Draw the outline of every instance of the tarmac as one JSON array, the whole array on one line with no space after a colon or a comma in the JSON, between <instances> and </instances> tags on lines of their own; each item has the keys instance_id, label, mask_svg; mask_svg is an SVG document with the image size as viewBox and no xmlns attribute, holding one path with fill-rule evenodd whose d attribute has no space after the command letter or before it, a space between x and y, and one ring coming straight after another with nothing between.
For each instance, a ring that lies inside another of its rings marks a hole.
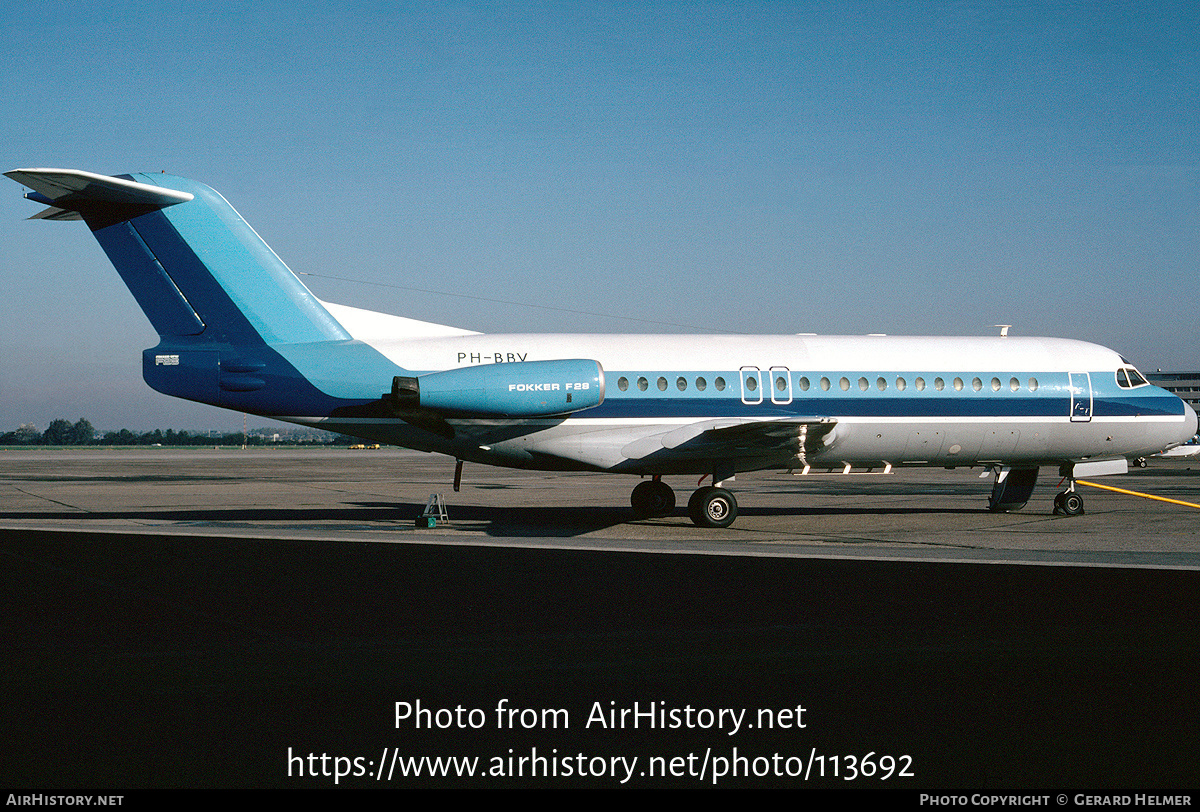
<instances>
[{"instance_id":1,"label":"tarmac","mask_svg":"<svg viewBox=\"0 0 1200 812\"><path fill-rule=\"evenodd\" d=\"M224 449L110 448L106 449L0 450L0 528L60 529L75 532L125 532L374 542L533 545L579 549L784 555L912 557L923 560L1031 560L1047 562L1200 567L1200 514L1195 509L1082 487L1087 514L1070 518L1052 515L1052 502L1060 477L1045 468L1033 497L1022 512L993 514L985 510L992 479L981 469L906 469L887 474L807 475L772 472L743 473L730 486L739 499L739 516L732 528L699 530L686 517L685 501L697 484L688 477L668 477L680 504L669 518L634 521L628 499L636 478L596 474L534 472L466 465L461 492L452 492L453 461L441 456L390 448L371 450L338 448ZM1103 483L1200 505L1200 460L1160 461L1124 476L1103 478ZM414 525L433 493L443 493L450 521L430 530Z\"/></svg>"},{"instance_id":2,"label":"tarmac","mask_svg":"<svg viewBox=\"0 0 1200 812\"><path fill-rule=\"evenodd\" d=\"M453 460L399 449L0 449L0 583L4 583L0 722L15 733L0 751L0 786L36 788L660 787L985 788L1174 788L1194 786L1200 773L1196 613L1200 606L1200 514L1193 508L1084 488L1086 515L1067 518L1050 512L1058 479L1048 468L1024 511L992 515L980 469L900 471L889 475L806 476L767 472L738 475L739 520L725 531L696 529L682 507L669 517L634 522L628 506L634 478L465 467L461 492L452 491ZM1151 461L1150 467L1102 483L1200 505L1200 461ZM443 493L450 521L426 530L413 523L433 493ZM669 477L682 506L696 483ZM419 757L476 759L452 765Z\"/></svg>"}]
</instances>

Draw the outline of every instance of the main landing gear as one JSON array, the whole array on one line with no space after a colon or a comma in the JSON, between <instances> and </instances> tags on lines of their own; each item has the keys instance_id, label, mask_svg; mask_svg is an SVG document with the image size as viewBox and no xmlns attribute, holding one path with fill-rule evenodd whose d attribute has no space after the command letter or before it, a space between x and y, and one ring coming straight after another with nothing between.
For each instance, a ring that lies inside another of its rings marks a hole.
<instances>
[{"instance_id":1,"label":"main landing gear","mask_svg":"<svg viewBox=\"0 0 1200 812\"><path fill-rule=\"evenodd\" d=\"M662 481L660 477L656 476L651 480L642 481L634 489L631 495L631 504L636 518L652 518L668 515L673 512L676 505L676 499L673 489Z\"/></svg>"},{"instance_id":2,"label":"main landing gear","mask_svg":"<svg viewBox=\"0 0 1200 812\"><path fill-rule=\"evenodd\" d=\"M699 527L719 528L730 527L737 517L737 503L733 494L725 488L706 486L698 489L689 499L688 512L693 522ZM654 518L668 515L674 511L676 503L674 491L657 476L652 479L638 483L631 495L631 505L636 518Z\"/></svg>"},{"instance_id":3,"label":"main landing gear","mask_svg":"<svg viewBox=\"0 0 1200 812\"><path fill-rule=\"evenodd\" d=\"M737 516L737 503L732 493L725 489L713 486L707 486L697 489L689 500L688 511L693 523L701 527L722 528L731 526Z\"/></svg>"}]
</instances>

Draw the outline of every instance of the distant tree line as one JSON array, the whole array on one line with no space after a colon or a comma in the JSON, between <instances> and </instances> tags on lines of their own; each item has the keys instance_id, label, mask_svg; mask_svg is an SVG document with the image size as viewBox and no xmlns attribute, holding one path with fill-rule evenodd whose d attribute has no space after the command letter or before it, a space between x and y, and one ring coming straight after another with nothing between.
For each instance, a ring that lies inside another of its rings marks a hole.
<instances>
[{"instance_id":1,"label":"distant tree line","mask_svg":"<svg viewBox=\"0 0 1200 812\"><path fill-rule=\"evenodd\" d=\"M88 420L81 418L73 424L64 419L53 420L44 432L39 432L33 424L23 424L17 430L0 434L0 446L23 445L77 446L88 445L111 446L180 446L247 445L260 446L276 444L274 439L263 434L261 430L245 434L239 432L216 435L209 433L157 429L139 434L127 429L99 433ZM344 435L333 435L327 432L320 432L325 436L315 440L306 437L305 442L321 444L346 445L359 441ZM280 440L286 443L296 443L297 439L286 434ZM272 430L272 435L279 435L278 431Z\"/></svg>"},{"instance_id":2,"label":"distant tree line","mask_svg":"<svg viewBox=\"0 0 1200 812\"><path fill-rule=\"evenodd\" d=\"M0 445L89 445L95 442L96 431L90 422L82 418L74 424L64 419L57 419L51 422L45 432L40 432L31 424L23 424L17 430L0 435Z\"/></svg>"}]
</instances>

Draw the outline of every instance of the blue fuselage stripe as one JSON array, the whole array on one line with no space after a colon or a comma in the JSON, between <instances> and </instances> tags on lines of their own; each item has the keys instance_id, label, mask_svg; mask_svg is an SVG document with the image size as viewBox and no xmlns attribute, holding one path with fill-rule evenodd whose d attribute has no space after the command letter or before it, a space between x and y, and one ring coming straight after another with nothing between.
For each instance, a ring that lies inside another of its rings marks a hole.
<instances>
[{"instance_id":1,"label":"blue fuselage stripe","mask_svg":"<svg viewBox=\"0 0 1200 812\"><path fill-rule=\"evenodd\" d=\"M623 418L691 417L698 418L732 414L759 417L814 416L893 417L933 418L954 417L1065 417L1070 415L1070 398L1056 395L1044 397L964 397L921 395L903 399L871 396L794 398L789 404L778 404L767 401L756 404L745 404L736 395L727 397L685 398L657 396L623 398L609 397L599 406L584 413L588 417ZM1182 415L1178 399L1173 397L1096 397L1093 401L1093 417L1165 415Z\"/></svg>"}]
</instances>

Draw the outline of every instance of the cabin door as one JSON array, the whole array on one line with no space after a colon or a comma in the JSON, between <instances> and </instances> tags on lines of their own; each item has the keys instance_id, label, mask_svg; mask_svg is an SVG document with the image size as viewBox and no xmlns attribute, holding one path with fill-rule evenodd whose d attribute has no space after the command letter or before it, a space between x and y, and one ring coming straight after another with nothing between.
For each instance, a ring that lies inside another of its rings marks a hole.
<instances>
[{"instance_id":1,"label":"cabin door","mask_svg":"<svg viewBox=\"0 0 1200 812\"><path fill-rule=\"evenodd\" d=\"M1072 422L1088 422L1092 419L1093 405L1093 399L1089 373L1084 372L1080 373L1069 373L1069 382L1071 394L1070 409L1070 418Z\"/></svg>"}]
</instances>

